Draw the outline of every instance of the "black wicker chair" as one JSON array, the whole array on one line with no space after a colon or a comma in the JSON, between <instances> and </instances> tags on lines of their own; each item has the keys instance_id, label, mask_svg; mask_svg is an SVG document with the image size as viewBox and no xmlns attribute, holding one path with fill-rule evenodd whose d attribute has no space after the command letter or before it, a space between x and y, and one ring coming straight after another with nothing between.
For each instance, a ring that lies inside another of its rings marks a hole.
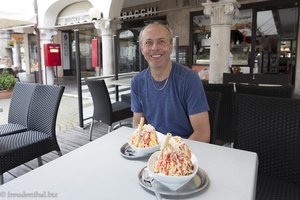
<instances>
[{"instance_id":1,"label":"black wicker chair","mask_svg":"<svg viewBox=\"0 0 300 200\"><path fill-rule=\"evenodd\" d=\"M92 140L92 134L94 122L94 120L103 122L109 126L108 131L109 132L117 127L112 128L112 124L115 122L119 122L118 126L123 126L120 122L122 120L132 117L133 115L130 104L128 103L118 101L113 103L111 103L110 97L107 88L106 84L104 80L86 79L85 79L93 100L94 109L90 129L90 140Z\"/></svg>"},{"instance_id":2,"label":"black wicker chair","mask_svg":"<svg viewBox=\"0 0 300 200\"><path fill-rule=\"evenodd\" d=\"M236 85L236 93L250 94L255 95L265 96L276 97L288 98L292 98L294 94L294 88L292 85L286 86L266 86L250 85L246 85L238 84L240 85Z\"/></svg>"},{"instance_id":3,"label":"black wicker chair","mask_svg":"<svg viewBox=\"0 0 300 200\"><path fill-rule=\"evenodd\" d=\"M237 74L223 73L223 83L227 84L230 83L237 83L237 84L241 83L252 84L253 80L253 75L251 74Z\"/></svg>"},{"instance_id":4,"label":"black wicker chair","mask_svg":"<svg viewBox=\"0 0 300 200\"><path fill-rule=\"evenodd\" d=\"M209 108L209 119L211 131L211 137L210 142L211 144L215 144L215 142L217 134L218 118L220 106L221 100L221 93L219 92L212 92L206 91L206 97L208 102Z\"/></svg>"},{"instance_id":5,"label":"black wicker chair","mask_svg":"<svg viewBox=\"0 0 300 200\"><path fill-rule=\"evenodd\" d=\"M234 131L233 127L234 119L233 111L234 99L234 86L231 84L205 84L203 85L205 92L220 92L221 94L221 99L219 112L218 117L218 121L216 137L216 143L222 145L226 143L230 143L233 142Z\"/></svg>"},{"instance_id":6,"label":"black wicker chair","mask_svg":"<svg viewBox=\"0 0 300 200\"><path fill-rule=\"evenodd\" d=\"M14 87L11 99L8 116L8 122L9 123L0 125L0 136L2 136L19 132L27 130L28 112L31 99L36 86L35 84L17 82Z\"/></svg>"},{"instance_id":7,"label":"black wicker chair","mask_svg":"<svg viewBox=\"0 0 300 200\"><path fill-rule=\"evenodd\" d=\"M62 95L64 90L64 86L58 86L42 85L38 84L33 94L32 100L30 104L28 118L28 130L23 132L2 136L0 140L0 182L3 183L3 173L11 169L38 157L38 162L39 166L42 165L42 161L41 156L54 150L58 152L59 156L61 156L61 152L57 142L55 128L58 109Z\"/></svg>"},{"instance_id":8,"label":"black wicker chair","mask_svg":"<svg viewBox=\"0 0 300 200\"><path fill-rule=\"evenodd\" d=\"M237 94L236 105L237 122L236 125L236 135L234 143L234 148L257 152L259 159L259 163L256 196L256 200L272 200L300 199L300 112L300 99L295 99L257 96L241 94Z\"/></svg>"},{"instance_id":9,"label":"black wicker chair","mask_svg":"<svg viewBox=\"0 0 300 200\"><path fill-rule=\"evenodd\" d=\"M124 102L131 104L131 94L130 93L128 94L122 94L121 97L121 101Z\"/></svg>"},{"instance_id":10,"label":"black wicker chair","mask_svg":"<svg viewBox=\"0 0 300 200\"><path fill-rule=\"evenodd\" d=\"M290 76L289 74L254 74L253 84L271 84L278 85L287 86L291 85Z\"/></svg>"}]
</instances>

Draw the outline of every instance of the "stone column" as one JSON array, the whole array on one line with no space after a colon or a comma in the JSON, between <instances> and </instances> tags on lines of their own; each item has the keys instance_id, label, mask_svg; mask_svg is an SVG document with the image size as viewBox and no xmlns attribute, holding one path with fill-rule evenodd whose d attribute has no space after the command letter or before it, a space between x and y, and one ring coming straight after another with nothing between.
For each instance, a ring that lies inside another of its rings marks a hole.
<instances>
[{"instance_id":1,"label":"stone column","mask_svg":"<svg viewBox=\"0 0 300 200\"><path fill-rule=\"evenodd\" d=\"M106 75L110 75L114 74L114 61L113 42L113 36L116 32L117 30L121 28L121 23L119 20L111 19L100 19L95 21L95 28L101 30L102 42L102 57L103 61L102 66L103 67L102 71L104 76Z\"/></svg>"},{"instance_id":2,"label":"stone column","mask_svg":"<svg viewBox=\"0 0 300 200\"><path fill-rule=\"evenodd\" d=\"M54 37L57 33L58 32L54 29L48 28L40 28L40 36L41 54L41 68L43 72L43 80L44 84L50 85L54 85L55 67L45 67L44 56L44 44L53 42Z\"/></svg>"},{"instance_id":3,"label":"stone column","mask_svg":"<svg viewBox=\"0 0 300 200\"><path fill-rule=\"evenodd\" d=\"M11 58L12 54L12 51L8 51L12 49L11 48L8 44L11 39L10 32L11 31L0 31L0 41L1 41L0 43L0 64L2 64L3 60L2 61L1 59L4 59L5 56L7 56Z\"/></svg>"},{"instance_id":4,"label":"stone column","mask_svg":"<svg viewBox=\"0 0 300 200\"><path fill-rule=\"evenodd\" d=\"M21 58L20 43L17 41L15 41L14 48L12 49L13 55L13 65L15 69L20 69L21 67Z\"/></svg>"},{"instance_id":5,"label":"stone column","mask_svg":"<svg viewBox=\"0 0 300 200\"><path fill-rule=\"evenodd\" d=\"M239 13L238 7L241 5L235 0L221 0L215 3L214 3L209 0L207 0L207 3L203 3L204 9L204 14L210 16L211 22L211 41L210 54L209 77L209 83L223 83L223 73L229 72L228 61L229 54L230 48L230 38L231 28L233 21L233 19L238 17Z\"/></svg>"}]
</instances>

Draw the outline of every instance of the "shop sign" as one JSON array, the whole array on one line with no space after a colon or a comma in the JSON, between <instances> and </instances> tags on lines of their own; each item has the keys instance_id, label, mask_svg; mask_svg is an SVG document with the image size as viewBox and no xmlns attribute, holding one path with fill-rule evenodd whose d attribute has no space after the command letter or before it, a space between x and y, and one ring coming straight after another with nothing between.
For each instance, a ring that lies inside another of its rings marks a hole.
<instances>
[{"instance_id":1,"label":"shop sign","mask_svg":"<svg viewBox=\"0 0 300 200\"><path fill-rule=\"evenodd\" d=\"M130 11L125 11L121 13L121 18L124 19L131 19L144 17L157 15L158 7L151 7L147 8L138 9Z\"/></svg>"},{"instance_id":2,"label":"shop sign","mask_svg":"<svg viewBox=\"0 0 300 200\"><path fill-rule=\"evenodd\" d=\"M62 35L62 55L63 69L66 70L70 70L70 52L69 45L70 47L69 37L69 33L67 33L63 32Z\"/></svg>"},{"instance_id":3,"label":"shop sign","mask_svg":"<svg viewBox=\"0 0 300 200\"><path fill-rule=\"evenodd\" d=\"M16 42L22 42L24 38L23 34L18 34L12 33L11 36Z\"/></svg>"},{"instance_id":4,"label":"shop sign","mask_svg":"<svg viewBox=\"0 0 300 200\"><path fill-rule=\"evenodd\" d=\"M92 22L92 18L88 15L90 14L82 13L80 14L68 16L58 17L57 20L57 25L61 25L59 26L65 25L80 24L78 23Z\"/></svg>"}]
</instances>

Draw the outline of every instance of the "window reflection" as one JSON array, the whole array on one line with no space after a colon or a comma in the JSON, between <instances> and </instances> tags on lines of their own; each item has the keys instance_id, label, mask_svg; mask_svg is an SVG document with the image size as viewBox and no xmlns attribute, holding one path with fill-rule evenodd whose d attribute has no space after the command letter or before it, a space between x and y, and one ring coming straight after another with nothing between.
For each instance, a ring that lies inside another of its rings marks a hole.
<instances>
[{"instance_id":1,"label":"window reflection","mask_svg":"<svg viewBox=\"0 0 300 200\"><path fill-rule=\"evenodd\" d=\"M296 39L298 15L298 8L287 8L268 10L261 11L257 12L257 28L256 35L257 39L256 52L256 60L258 64L260 74L261 73L284 73L291 74L294 67L295 69L296 51Z\"/></svg>"},{"instance_id":2,"label":"window reflection","mask_svg":"<svg viewBox=\"0 0 300 200\"><path fill-rule=\"evenodd\" d=\"M266 3L260 3L248 5L241 9L239 18L232 24L231 39L234 44L231 50L233 57L232 65L245 67L249 69L247 73L251 72L251 68L258 66L255 71L259 73L286 73L291 75L292 85L295 82L296 54L298 22L298 3L276 3L278 4ZM197 69L207 68L209 66L210 56L210 17L203 14L203 12L195 12L191 14L191 21L192 25L191 30L191 49L192 55L191 60L193 64L192 68ZM252 19L256 19L256 21L252 23Z\"/></svg>"}]
</instances>

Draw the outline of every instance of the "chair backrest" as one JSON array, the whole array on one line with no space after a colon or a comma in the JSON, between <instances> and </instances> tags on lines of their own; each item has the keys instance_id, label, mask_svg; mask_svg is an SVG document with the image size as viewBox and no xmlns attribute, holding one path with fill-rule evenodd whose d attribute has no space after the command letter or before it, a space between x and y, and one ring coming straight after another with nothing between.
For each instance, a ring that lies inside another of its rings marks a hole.
<instances>
[{"instance_id":1,"label":"chair backrest","mask_svg":"<svg viewBox=\"0 0 300 200\"><path fill-rule=\"evenodd\" d=\"M220 106L221 98L221 93L219 92L212 92L206 91L206 97L208 102L209 108L209 118L211 133L211 137L210 142L211 144L215 144L215 142L217 134L218 118Z\"/></svg>"},{"instance_id":2,"label":"chair backrest","mask_svg":"<svg viewBox=\"0 0 300 200\"><path fill-rule=\"evenodd\" d=\"M300 99L294 99L273 97L255 96L253 95L237 94L236 99L236 113L237 117L236 130L236 135L234 143L234 148L242 149L255 152L258 154L259 160L259 173L270 176L291 181L299 185L300 183L300 103Z\"/></svg>"},{"instance_id":3,"label":"chair backrest","mask_svg":"<svg viewBox=\"0 0 300 200\"><path fill-rule=\"evenodd\" d=\"M234 133L233 130L234 117L233 113L234 97L234 86L231 84L205 84L203 85L205 92L211 91L209 92L220 92L221 94L221 100L219 112L218 119L217 131L216 138L225 142L232 142Z\"/></svg>"},{"instance_id":4,"label":"chair backrest","mask_svg":"<svg viewBox=\"0 0 300 200\"><path fill-rule=\"evenodd\" d=\"M294 92L294 88L292 85L288 86L267 86L249 85L245 85L239 84L235 86L236 88L236 93L250 94L257 95L274 97L291 98L293 97Z\"/></svg>"},{"instance_id":5,"label":"chair backrest","mask_svg":"<svg viewBox=\"0 0 300 200\"><path fill-rule=\"evenodd\" d=\"M28 130L39 131L50 135L56 139L56 134L55 129L58 110L63 92L65 87L63 86L47 85L37 84L33 96L30 106L29 110L28 123Z\"/></svg>"},{"instance_id":6,"label":"chair backrest","mask_svg":"<svg viewBox=\"0 0 300 200\"><path fill-rule=\"evenodd\" d=\"M131 104L131 94L130 93L128 94L122 94L121 97L121 101L124 102Z\"/></svg>"},{"instance_id":7,"label":"chair backrest","mask_svg":"<svg viewBox=\"0 0 300 200\"><path fill-rule=\"evenodd\" d=\"M288 74L254 74L253 84L271 84L278 85L287 86L291 85L290 80L290 75Z\"/></svg>"},{"instance_id":8,"label":"chair backrest","mask_svg":"<svg viewBox=\"0 0 300 200\"><path fill-rule=\"evenodd\" d=\"M93 115L93 119L97 120L101 120L103 123L110 124L112 123L112 112L113 112L110 98L105 81L104 80L86 79L85 80L86 82L92 97L94 108Z\"/></svg>"},{"instance_id":9,"label":"chair backrest","mask_svg":"<svg viewBox=\"0 0 300 200\"><path fill-rule=\"evenodd\" d=\"M8 119L8 123L13 123L22 125L26 127L27 126L28 118L28 112L33 93L36 87L36 84L27 83L23 83L17 82L14 87L11 99L9 110Z\"/></svg>"},{"instance_id":10,"label":"chair backrest","mask_svg":"<svg viewBox=\"0 0 300 200\"><path fill-rule=\"evenodd\" d=\"M237 74L223 73L223 83L227 83L225 84L232 83L243 83L252 84L253 80L253 75L251 74Z\"/></svg>"}]
</instances>

